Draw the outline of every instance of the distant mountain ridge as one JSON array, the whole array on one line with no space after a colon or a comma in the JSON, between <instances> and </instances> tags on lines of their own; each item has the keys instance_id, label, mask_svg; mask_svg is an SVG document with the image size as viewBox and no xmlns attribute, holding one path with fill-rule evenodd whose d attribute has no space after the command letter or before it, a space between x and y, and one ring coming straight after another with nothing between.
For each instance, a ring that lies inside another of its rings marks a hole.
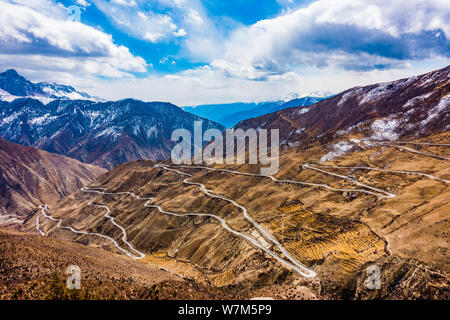
<instances>
[{"instance_id":1,"label":"distant mountain ridge","mask_svg":"<svg viewBox=\"0 0 450 320\"><path fill-rule=\"evenodd\" d=\"M291 107L296 106L305 106L313 104L328 98L326 97L308 97L297 98L289 100L282 100L270 102L250 103L237 103L223 104L201 105L194 107L183 107L183 110L219 123L226 127L230 128L241 122L241 121L271 113Z\"/></svg>"},{"instance_id":2,"label":"distant mountain ridge","mask_svg":"<svg viewBox=\"0 0 450 320\"><path fill-rule=\"evenodd\" d=\"M220 123L227 123L233 126L237 125L240 122L249 119L272 113L292 107L302 107L311 105L319 102L328 98L310 97L305 97L301 98L297 98L283 103L281 102L270 103L264 104L254 109L231 114L221 119Z\"/></svg>"},{"instance_id":3,"label":"distant mountain ridge","mask_svg":"<svg viewBox=\"0 0 450 320\"><path fill-rule=\"evenodd\" d=\"M45 104L57 99L72 100L81 100L102 101L103 99L91 96L88 94L77 90L70 86L45 82L33 83L18 74L16 70L12 69L9 69L0 74L0 100L10 102L20 98L31 98L36 99Z\"/></svg>"},{"instance_id":4,"label":"distant mountain ridge","mask_svg":"<svg viewBox=\"0 0 450 320\"><path fill-rule=\"evenodd\" d=\"M212 104L193 106L186 106L182 107L183 110L192 114L206 118L213 121L220 122L223 117L230 115L234 113L254 109L259 105L256 103L238 102L236 103L216 104Z\"/></svg>"},{"instance_id":5,"label":"distant mountain ridge","mask_svg":"<svg viewBox=\"0 0 450 320\"><path fill-rule=\"evenodd\" d=\"M40 149L74 158L83 162L97 165L108 169L124 162L143 159L162 160L170 158L171 150L175 144L171 139L172 130L183 128L193 132L194 121L203 121L203 129L216 128L220 130L224 129L221 125L183 111L173 104L161 102L146 102L130 99L113 102L98 103L90 101L74 100L56 100L45 105L34 99L18 99L11 102L0 101L0 137L12 142L36 147Z\"/></svg>"},{"instance_id":6,"label":"distant mountain ridge","mask_svg":"<svg viewBox=\"0 0 450 320\"><path fill-rule=\"evenodd\" d=\"M345 142L345 145L334 145L334 149L350 150L362 140L373 140L392 141L404 138L416 138L450 130L450 65L448 67L421 75L389 82L353 88L316 104L312 107L293 107L259 117L243 121L237 126L244 129L258 127L268 129L279 129L281 144L287 146L302 146L319 141L325 143L343 138L347 135L356 135L361 137L352 142Z\"/></svg>"}]
</instances>

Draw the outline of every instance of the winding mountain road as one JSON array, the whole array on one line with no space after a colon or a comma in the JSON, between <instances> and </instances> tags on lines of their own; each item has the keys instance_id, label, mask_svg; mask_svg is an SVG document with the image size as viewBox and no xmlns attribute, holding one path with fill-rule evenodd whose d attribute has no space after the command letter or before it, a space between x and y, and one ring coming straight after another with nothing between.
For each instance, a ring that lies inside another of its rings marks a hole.
<instances>
[{"instance_id":1,"label":"winding mountain road","mask_svg":"<svg viewBox=\"0 0 450 320\"><path fill-rule=\"evenodd\" d=\"M47 204L39 207L43 216L48 219L57 222L57 228L62 229L69 230L77 234L84 235L89 235L101 237L110 241L114 244L115 247L124 253L128 256L134 259L141 259L145 257L145 254L135 249L126 239L126 232L124 228L119 225L115 222L113 217L109 216L110 211L108 207L103 205L93 205L91 200L88 205L90 206L99 207L106 209L104 217L111 220L113 224L119 228L122 232L122 239L125 244L129 247L131 251L124 249L120 246L116 240L111 237L99 233L80 231L75 229L71 227L62 226L62 219L55 218L47 214L48 208ZM39 214L36 218L36 228L39 233L43 236L46 234L40 229L39 218ZM132 253L132 251L138 254L137 255Z\"/></svg>"},{"instance_id":2,"label":"winding mountain road","mask_svg":"<svg viewBox=\"0 0 450 320\"><path fill-rule=\"evenodd\" d=\"M165 211L159 205L151 204L153 198L141 197L132 192L107 192L107 189L98 187L94 188L82 188L81 191L89 193L95 193L103 195L129 195L138 200L145 200L144 207L157 209L161 213L178 217L195 216L209 217L218 221L225 230L249 242L289 268L295 271L304 277L309 278L315 277L316 273L299 262L283 247L281 243L251 217L245 207L222 195L216 194L206 188L202 183L189 181L192 175L177 169L202 169L210 171L226 172L233 174L266 178L278 183L294 184L325 188L333 191L344 192L359 192L374 195L381 198L395 198L396 194L360 182L352 177L335 173L322 169L323 168L369 170L392 173L418 175L448 184L450 181L427 173L412 171L392 170L362 166L349 167L343 166L322 165L306 163L301 168L312 170L347 180L354 184L367 189L355 189L335 188L325 184L283 179L278 179L270 175L248 173L225 169L218 169L202 166L173 166L158 164L153 167L173 172L185 177L183 183L199 187L205 195L228 202L242 211L244 218L252 224L259 233L279 249L287 259L282 258L278 254L267 248L255 238L247 234L232 229L223 218L213 214L188 212L184 213ZM58 228L69 230L77 234L98 236L110 241L121 251L133 259L141 259L145 257L144 253L134 248L132 244L127 241L127 234L125 228L118 224L110 214L110 208L102 204L94 204L92 199L87 205L94 207L102 208L106 211L104 217L110 220L112 224L121 230L122 235L121 239L128 249L122 248L116 240L108 236L99 233L79 231L71 227L62 226L62 219L57 219L47 214L48 206L40 206L41 214L46 218L56 222ZM404 149L411 152L445 160L449 160L449 158L423 152L407 147L382 143L382 144ZM36 229L44 237L45 233L40 229L39 214L36 218ZM440 144L427 144L431 146ZM426 143L419 143L426 146ZM406 144L410 142L402 142Z\"/></svg>"},{"instance_id":3,"label":"winding mountain road","mask_svg":"<svg viewBox=\"0 0 450 320\"><path fill-rule=\"evenodd\" d=\"M397 145L389 145L404 150L417 154L435 158L447 161L450 161L450 158L426 152L423 152L409 147Z\"/></svg>"},{"instance_id":4,"label":"winding mountain road","mask_svg":"<svg viewBox=\"0 0 450 320\"><path fill-rule=\"evenodd\" d=\"M396 173L413 175L417 175L426 177L432 180L434 180L449 184L450 180L443 179L439 177L429 174L421 172L413 171L397 170L393 170L363 166L338 166L324 165L314 164L314 166L329 168L342 169L368 170L373 171L377 171L391 173Z\"/></svg>"},{"instance_id":5,"label":"winding mountain road","mask_svg":"<svg viewBox=\"0 0 450 320\"><path fill-rule=\"evenodd\" d=\"M392 143L399 144L408 144L419 145L436 146L450 147L450 144L431 143L425 142L421 142L403 141L396 141Z\"/></svg>"},{"instance_id":6,"label":"winding mountain road","mask_svg":"<svg viewBox=\"0 0 450 320\"><path fill-rule=\"evenodd\" d=\"M320 170L324 173L337 176L351 181L359 185L378 192L361 189L355 189L335 188L331 186L325 184L308 182L291 180L282 179L278 179L270 175L266 175L250 173L246 173L232 170L224 169L215 169L207 167L199 166L167 166L165 167L176 168L199 169L205 169L211 171L225 172L235 174L237 175L252 176L264 178L268 178L275 182L280 183L293 184L309 186L326 188L332 191L343 192L357 192L369 194L374 195L381 198L393 198L397 195L388 192L384 190L372 187L356 181L350 177L341 175L339 175L322 170ZM301 166L308 169L319 170L319 169L311 166L311 164L305 164Z\"/></svg>"},{"instance_id":7,"label":"winding mountain road","mask_svg":"<svg viewBox=\"0 0 450 320\"><path fill-rule=\"evenodd\" d=\"M435 158L447 161L450 161L450 158L448 157L443 156L421 151L408 147L401 145L397 145L400 144L412 144L419 145L432 146L436 146L449 147L450 145L448 144L427 143L423 142L422 143L416 142L388 142L390 143L384 142L379 142L380 145L384 145L393 147L413 153L421 155Z\"/></svg>"},{"instance_id":8,"label":"winding mountain road","mask_svg":"<svg viewBox=\"0 0 450 320\"><path fill-rule=\"evenodd\" d=\"M312 170L347 180L366 189L355 189L335 188L326 184L275 178L274 176L243 172L226 169L218 169L202 166L173 166L161 164L157 164L153 167L173 172L185 177L183 183L199 187L205 195L228 202L242 211L244 218L252 224L259 233L279 249L287 259L283 258L265 246L257 239L247 234L232 229L223 218L213 214L188 212L172 212L163 210L159 205L151 204L153 198L141 197L132 192L107 192L107 189L99 187L91 188L80 188L84 192L105 195L128 195L138 200L145 200L144 207L157 209L161 213L178 217L194 216L209 217L218 221L225 230L249 242L289 268L295 271L304 277L309 278L315 277L316 273L299 262L283 247L281 243L251 217L246 208L235 201L222 195L216 194L209 190L202 183L189 181L192 175L177 169L201 169L211 171L225 172L233 174L266 178L278 183L295 184L316 187L320 187L339 192L359 192L374 195L380 198L395 198L396 194L363 183L350 176L342 175L322 169L324 168L366 170L394 173L417 175L449 184L450 181L424 172L399 170L392 170L362 166L337 166L306 163L301 168ZM122 248L115 239L100 233L80 231L70 227L62 226L62 219L55 218L48 214L48 205L40 206L41 213L45 218L57 222L57 228L68 230L81 235L89 235L101 237L112 242L114 246L128 256L134 259L142 259L146 254L134 248L132 244L127 241L127 233L124 227L117 223L114 217L110 216L111 210L106 204L94 204L92 199L87 205L106 210L103 216L111 221L114 226L121 230L122 235L121 240L128 248ZM411 152L448 161L450 158L424 152L397 144L411 144L439 146L450 146L445 144L402 142L396 144L380 142L380 144L399 148ZM40 235L45 236L45 232L40 227L39 214L36 218L36 228Z\"/></svg>"},{"instance_id":9,"label":"winding mountain road","mask_svg":"<svg viewBox=\"0 0 450 320\"><path fill-rule=\"evenodd\" d=\"M304 277L309 278L315 277L316 273L312 270L304 266L297 261L277 242L279 248L288 259L287 261L271 250L266 248L258 241L254 238L244 233L235 230L228 226L225 220L213 214L201 213L178 213L163 210L159 205L149 204L154 198L149 198L141 197L132 192L108 192L103 188L88 188L84 187L80 191L91 193L95 193L103 195L129 195L138 200L146 200L144 207L151 208L155 208L161 213L178 217L193 216L197 216L210 217L220 222L223 228L233 234L246 240L289 268L292 269ZM111 220L122 232L122 240L131 250L139 254L134 254L127 250L120 247L116 240L108 236L102 234L89 232L80 231L70 227L65 227L61 225L63 219L56 219L46 213L48 207L40 206L42 215L50 220L58 222L57 227L61 229L66 229L78 234L99 236L112 241L117 248L132 258L137 259L145 258L145 254L135 249L126 239L126 230L121 226L115 222L113 217L109 216L110 210L106 205L94 205L91 200L88 205L102 208L106 210L105 217ZM242 209L247 211L245 207L241 206L230 199L218 195L208 194L214 197L230 202ZM36 227L41 236L46 234L39 228L39 215L36 219ZM187 176L191 175L179 171L178 173ZM201 185L196 183L184 182L188 184ZM207 191L205 187L201 189ZM261 227L262 232L266 232ZM273 239L268 233L267 235ZM260 226L255 223L255 226Z\"/></svg>"},{"instance_id":10,"label":"winding mountain road","mask_svg":"<svg viewBox=\"0 0 450 320\"><path fill-rule=\"evenodd\" d=\"M379 193L370 192L359 190L351 190L358 192L364 192L376 195L381 198L394 198L396 195L387 191L364 184L349 176L341 175L318 168L318 167L333 168L339 169L343 168L348 169L360 169L394 173L408 174L415 175L420 175L428 178L446 183L450 183L450 181L445 179L422 172L398 170L391 170L378 168L374 168L362 166L350 167L345 167L326 165L320 165L307 163L302 165L303 168L314 170L326 174L348 180L354 184L370 189ZM450 158L430 153L424 152L397 144L410 144L434 146L442 146L446 147L450 146L449 144L426 143L412 142L407 141L401 142L384 142L376 141L378 144L397 148L421 155L448 161Z\"/></svg>"},{"instance_id":11,"label":"winding mountain road","mask_svg":"<svg viewBox=\"0 0 450 320\"><path fill-rule=\"evenodd\" d=\"M258 243L258 247L262 249L276 259L281 262L295 270L304 277L311 278L316 276L315 272L298 262L281 244L278 240L277 240L267 231L255 221L253 219L248 213L247 209L243 206L237 203L233 200L217 194L211 193L213 192L209 190L201 183L188 181L188 179L192 177L192 175L186 173L172 168L168 166L158 164L153 167L159 167L169 171L188 177L182 181L184 184L199 186L203 193L214 198L220 199L228 202L232 204L241 210L246 220L250 222L260 233L278 247L279 249L291 263L288 263L284 260L268 249L267 249L255 239L245 234L247 240L252 239L251 243ZM224 220L214 215L210 215L213 216L222 221Z\"/></svg>"}]
</instances>

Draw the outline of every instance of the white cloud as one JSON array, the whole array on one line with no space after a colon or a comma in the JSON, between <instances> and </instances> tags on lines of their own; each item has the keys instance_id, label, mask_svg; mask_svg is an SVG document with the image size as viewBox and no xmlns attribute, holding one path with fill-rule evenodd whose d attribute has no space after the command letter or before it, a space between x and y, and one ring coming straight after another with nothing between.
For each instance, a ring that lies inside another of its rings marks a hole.
<instances>
[{"instance_id":1,"label":"white cloud","mask_svg":"<svg viewBox=\"0 0 450 320\"><path fill-rule=\"evenodd\" d=\"M92 0L97 6L110 20L117 28L138 39L148 41L157 44L162 42L166 43L175 41L180 44L180 55L196 62L207 62L211 61L211 56L217 55L220 46L216 45L224 42L225 38L219 31L215 21L209 18L200 0L155 0L151 2L143 0L134 0L132 7L128 1L120 0L113 3L103 0ZM162 12L158 12L154 7L158 8Z\"/></svg>"},{"instance_id":2,"label":"white cloud","mask_svg":"<svg viewBox=\"0 0 450 320\"><path fill-rule=\"evenodd\" d=\"M93 0L99 9L112 21L115 26L133 37L155 43L171 41L177 38L184 37L192 32L189 31L200 27L207 28L207 18L203 11L203 7L199 0L188 1L180 0L156 0L152 3L141 0L132 1L118 0L110 2L103 0ZM167 9L163 13L155 11L152 5L157 5Z\"/></svg>"},{"instance_id":3,"label":"white cloud","mask_svg":"<svg viewBox=\"0 0 450 320\"><path fill-rule=\"evenodd\" d=\"M204 21L201 16L199 12L193 9L188 9L187 11L189 20L193 23L198 25L203 24Z\"/></svg>"},{"instance_id":4,"label":"white cloud","mask_svg":"<svg viewBox=\"0 0 450 320\"><path fill-rule=\"evenodd\" d=\"M77 0L76 3L77 4L84 7L90 6L90 3L86 0Z\"/></svg>"},{"instance_id":5,"label":"white cloud","mask_svg":"<svg viewBox=\"0 0 450 320\"><path fill-rule=\"evenodd\" d=\"M111 0L111 3L116 4L127 6L134 7L138 6L137 5L137 3L133 0Z\"/></svg>"},{"instance_id":6,"label":"white cloud","mask_svg":"<svg viewBox=\"0 0 450 320\"><path fill-rule=\"evenodd\" d=\"M401 66L403 60L412 59L423 59L433 56L448 56L448 45L435 38L439 32L450 38L450 2L446 0L317 0L304 7L297 8L304 1L292 0L277 0L282 6L288 8L277 18L262 20L250 26L235 25L235 30L229 36L220 25L221 21L215 21L208 16L200 0L157 0L153 2L158 9L162 6L164 14L153 11L147 0L116 0L111 3L104 0L95 0L96 4L113 22L119 28L131 35L150 42L173 41L182 36L181 54L195 62L222 64L224 60L231 66L230 73L240 64L246 69L261 73L265 70L269 73L289 71L293 65L311 65L321 67L329 65L348 69L369 70L375 68L388 68Z\"/></svg>"},{"instance_id":7,"label":"white cloud","mask_svg":"<svg viewBox=\"0 0 450 320\"><path fill-rule=\"evenodd\" d=\"M56 19L62 19L66 17L64 10L65 9L63 5L59 3L55 3L54 1L50 0L7 0L1 2L9 2L9 3L30 8L37 12L39 12L43 14L48 15Z\"/></svg>"},{"instance_id":8,"label":"white cloud","mask_svg":"<svg viewBox=\"0 0 450 320\"><path fill-rule=\"evenodd\" d=\"M15 67L25 73L32 73L32 70L44 70L62 73L70 73L79 75L87 78L91 76L119 77L130 76L129 72L146 72L147 65L143 58L134 56L126 47L114 44L112 36L80 23L69 21L64 7L54 4L51 8L51 1L39 0L33 0L25 6L18 1L0 1L0 69ZM52 10L50 16L46 10Z\"/></svg>"},{"instance_id":9,"label":"white cloud","mask_svg":"<svg viewBox=\"0 0 450 320\"><path fill-rule=\"evenodd\" d=\"M421 64L415 64L405 68L397 68L389 70L374 70L367 72L348 71L332 67L328 67L319 69L312 67L282 74L269 76L263 81L250 80L243 77L230 77L227 73L207 65L175 74L163 76L159 75L152 75L144 79L118 80L97 83L94 87L87 91L91 94L114 100L132 97L146 101L169 101L178 105L191 105L235 102L272 101L277 100L291 92L296 92L302 95L316 91L338 93L352 87L361 86L382 82L390 81L424 73L434 69L445 67L448 62L443 60L437 62L433 61Z\"/></svg>"},{"instance_id":10,"label":"white cloud","mask_svg":"<svg viewBox=\"0 0 450 320\"><path fill-rule=\"evenodd\" d=\"M276 72L281 73L290 71L293 65L303 65L320 67L336 66L341 68L366 71L376 68L389 68L402 66L406 60L419 60L434 56L449 56L449 46L447 41L436 42L435 31L440 30L450 38L450 2L445 0L430 1L426 0L413 0L409 1L395 0L319 0L304 8L294 10L275 18L260 21L248 27L239 28L222 45L219 41L213 45L218 49L210 57L213 65L219 65L230 70L230 74L241 74L237 70L247 73L252 77L255 72L270 74ZM221 56L216 54L222 52Z\"/></svg>"},{"instance_id":11,"label":"white cloud","mask_svg":"<svg viewBox=\"0 0 450 320\"><path fill-rule=\"evenodd\" d=\"M442 0L318 0L298 10L299 1L279 0L287 9L279 17L260 21L250 26L234 25L233 30L225 32L219 23L208 16L200 0L157 0L150 2L142 0L92 0L117 28L136 38L156 44L171 41L180 45L180 54L161 59L160 64L175 64L173 59L204 63L200 67L170 75L152 75L145 79L134 79L129 72L143 72L148 67L143 59L132 55L127 48L114 44L111 36L87 26L66 21L65 8L49 0L20 0L5 2L0 0L0 68L14 67L33 79L69 82L92 94L111 99L132 97L149 101L156 100L170 101L182 105L244 101L275 100L293 91L302 94L313 91L329 91L336 93L352 87L392 80L422 73L448 65L450 28L450 2ZM95 81L95 75L120 79ZM162 11L154 11L153 3Z\"/></svg>"},{"instance_id":12,"label":"white cloud","mask_svg":"<svg viewBox=\"0 0 450 320\"><path fill-rule=\"evenodd\" d=\"M185 37L187 34L187 32L182 28L173 33L174 36L179 37Z\"/></svg>"},{"instance_id":13,"label":"white cloud","mask_svg":"<svg viewBox=\"0 0 450 320\"><path fill-rule=\"evenodd\" d=\"M168 39L177 28L177 26L169 15L157 13L143 9L134 1L131 2L122 0L117 0L112 3L102 0L93 0L98 8L107 15L116 27L133 36L139 39L148 41L155 43Z\"/></svg>"}]
</instances>

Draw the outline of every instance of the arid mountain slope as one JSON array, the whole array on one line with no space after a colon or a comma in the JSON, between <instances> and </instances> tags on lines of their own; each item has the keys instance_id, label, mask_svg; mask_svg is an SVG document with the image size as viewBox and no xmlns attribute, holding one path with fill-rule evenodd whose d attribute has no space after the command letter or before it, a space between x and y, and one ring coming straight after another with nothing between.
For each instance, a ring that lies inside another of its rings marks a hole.
<instances>
[{"instance_id":1,"label":"arid mountain slope","mask_svg":"<svg viewBox=\"0 0 450 320\"><path fill-rule=\"evenodd\" d=\"M105 208L88 205L107 205L116 222L126 229L128 242L147 255L141 261L159 265L175 273L215 286L235 284L258 288L270 295L272 285L280 284L284 294L296 289L309 290L311 297L334 298L449 298L449 268L447 259L448 201L450 195L448 161L398 148L395 143L391 145L373 145L341 156L323 166L317 163L329 150L320 146L304 150L289 148L281 153L281 169L276 176L279 182L263 177L243 175L225 171L177 167L179 171L191 174L190 182L201 183L214 194L226 197L245 207L252 218L273 236L301 263L316 272L316 277L307 279L281 263L247 240L233 234L213 217L190 215L197 213L212 214L222 218L231 229L252 237L283 257L285 256L243 216L243 212L233 204L205 194L198 186L185 184L186 176L157 166L155 162L141 161L124 164L102 176L93 185L118 195L92 193L81 191L65 199L55 206L49 208L49 214L63 221L62 226L113 236L125 249L120 230L104 217ZM96 238L77 235L69 230L58 228L57 223L41 216L41 227L48 236L83 242L95 246L105 246L120 253L110 242L103 242ZM382 270L382 290L374 292L365 287L366 267L377 264ZM449 133L442 133L417 141L448 145ZM412 147L448 158L448 147L428 146ZM224 167L244 173L260 173L257 165L242 165ZM145 203L162 206L163 213L154 207L148 207ZM27 225L29 232L36 227L30 219ZM318 168L333 174L318 171L313 168ZM123 192L133 192L138 198ZM164 212L179 213L175 216Z\"/></svg>"},{"instance_id":2,"label":"arid mountain slope","mask_svg":"<svg viewBox=\"0 0 450 320\"><path fill-rule=\"evenodd\" d=\"M365 131L365 138L376 140L394 140L402 138L417 138L431 134L441 133L450 129L450 83L449 79L450 65L449 67L422 75L395 81L350 89L329 99L320 102L308 107L294 107L271 114L241 122L235 127L248 128L256 128L279 129L281 144L287 146L302 146L317 142L328 142L337 134L347 133L351 131Z\"/></svg>"},{"instance_id":3,"label":"arid mountain slope","mask_svg":"<svg viewBox=\"0 0 450 320\"><path fill-rule=\"evenodd\" d=\"M42 211L24 224L23 230L61 239L74 241L132 256L145 263L155 264L175 273L215 287L246 286L272 296L289 298L387 299L449 299L450 283L448 257L448 245L450 182L450 136L447 111L448 84L443 79L449 75L446 69L412 79L394 82L394 90L387 97L369 92L387 90L390 85L378 85L360 89L366 93L351 100L348 95L342 105L342 121L329 110L339 106L340 99L335 104L325 101L310 107L308 112L298 108L271 115L266 127L274 129L274 124L289 124L279 129L287 140L291 129L299 130L297 122L282 115L294 111L306 115L315 110L320 113L309 119L313 138L294 138L281 149L279 171L274 177L260 176L260 165L217 165L212 167L180 166L143 160L120 165L100 177L87 189L83 189ZM374 291L366 286L367 267L380 268L381 288ZM410 118L399 105L416 106L410 110L421 113ZM320 115L331 121L321 120ZM415 103L424 100L427 104Z\"/></svg>"},{"instance_id":4,"label":"arid mountain slope","mask_svg":"<svg viewBox=\"0 0 450 320\"><path fill-rule=\"evenodd\" d=\"M4 226L21 222L33 210L43 203L53 203L72 193L90 182L98 176L106 171L100 167L84 164L76 160L36 149L15 144L0 139L0 224Z\"/></svg>"},{"instance_id":5,"label":"arid mountain slope","mask_svg":"<svg viewBox=\"0 0 450 320\"><path fill-rule=\"evenodd\" d=\"M219 289L197 284L163 270L156 266L135 261L127 257L123 257L104 250L87 247L76 243L0 229L0 295L0 299L139 299L234 299L248 296L248 291L243 288L227 288ZM80 269L81 290L69 290L66 285L66 281L69 276L66 271L70 265L77 265Z\"/></svg>"}]
</instances>

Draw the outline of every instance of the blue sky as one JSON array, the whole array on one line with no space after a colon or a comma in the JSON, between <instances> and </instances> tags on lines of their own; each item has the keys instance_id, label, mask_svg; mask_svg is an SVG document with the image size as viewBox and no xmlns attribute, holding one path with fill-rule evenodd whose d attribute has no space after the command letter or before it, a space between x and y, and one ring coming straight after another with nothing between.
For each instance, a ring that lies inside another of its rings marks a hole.
<instances>
[{"instance_id":1,"label":"blue sky","mask_svg":"<svg viewBox=\"0 0 450 320\"><path fill-rule=\"evenodd\" d=\"M119 1L79 1L68 0L64 1L57 1L65 6L76 5L81 8L81 22L95 28L99 28L112 35L115 41L127 47L136 55L143 57L153 67L146 73L133 74L138 77L144 77L151 73L172 73L197 67L208 61L201 59L192 59L183 53L183 37L170 35L170 27L165 29L170 36L152 40L147 39L141 34L132 32L115 21L115 19L110 17L118 14L108 10L107 5L116 8L126 14L132 23L134 16L126 12L129 8L133 12L138 8L145 14L149 12L170 17L174 24L181 24L177 30L186 29L182 27L186 22L179 16L189 14L186 10L177 10L170 1L131 1L127 0ZM249 26L261 20L275 17L281 14L287 9L304 5L311 1L293 1L257 0L232 0L226 1L204 0L202 1L190 1L191 5L195 2L197 7L202 9L202 15L208 18L221 35L227 36L234 30L243 26ZM129 29L139 28L133 26Z\"/></svg>"},{"instance_id":2,"label":"blue sky","mask_svg":"<svg viewBox=\"0 0 450 320\"><path fill-rule=\"evenodd\" d=\"M450 54L450 2L446 0L250 0L63 0L0 0L0 70L14 68L34 81L46 80L73 85L90 93L110 99L132 97L148 101L157 100L170 101L180 105L275 100L289 94L306 95L312 92L338 92L354 86L392 80L421 73L448 66ZM72 21L68 8L74 5L80 9L80 22Z\"/></svg>"}]
</instances>

